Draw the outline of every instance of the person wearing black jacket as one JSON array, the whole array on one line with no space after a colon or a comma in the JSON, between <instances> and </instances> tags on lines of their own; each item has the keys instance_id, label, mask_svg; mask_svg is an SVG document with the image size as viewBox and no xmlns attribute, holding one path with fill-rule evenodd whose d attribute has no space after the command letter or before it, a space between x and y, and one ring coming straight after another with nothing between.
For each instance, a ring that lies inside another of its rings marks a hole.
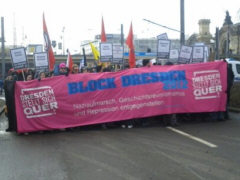
<instances>
[{"instance_id":1,"label":"person wearing black jacket","mask_svg":"<svg viewBox=\"0 0 240 180\"><path fill-rule=\"evenodd\" d=\"M228 106L229 108L230 100L230 95L231 89L233 85L234 79L234 74L232 70L232 68L230 64L227 64L227 90L226 94L227 92L227 96L226 111L224 113L224 117L225 119L229 119Z\"/></svg>"},{"instance_id":2,"label":"person wearing black jacket","mask_svg":"<svg viewBox=\"0 0 240 180\"><path fill-rule=\"evenodd\" d=\"M16 118L15 105L14 92L16 79L15 76L10 75L5 79L4 86L5 95L6 103L6 115L8 119L8 129L7 127L6 131L17 131L17 125Z\"/></svg>"}]
</instances>

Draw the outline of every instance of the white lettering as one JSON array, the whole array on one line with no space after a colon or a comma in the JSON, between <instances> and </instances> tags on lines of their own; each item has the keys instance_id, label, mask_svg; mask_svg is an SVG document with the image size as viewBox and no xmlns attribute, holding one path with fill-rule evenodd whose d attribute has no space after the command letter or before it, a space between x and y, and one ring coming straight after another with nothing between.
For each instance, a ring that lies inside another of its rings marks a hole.
<instances>
[{"instance_id":1,"label":"white lettering","mask_svg":"<svg viewBox=\"0 0 240 180\"><path fill-rule=\"evenodd\" d=\"M24 110L24 114L27 115L32 115L33 113L31 108L25 108Z\"/></svg>"},{"instance_id":2,"label":"white lettering","mask_svg":"<svg viewBox=\"0 0 240 180\"><path fill-rule=\"evenodd\" d=\"M48 104L44 104L43 106L42 104L42 109L43 111L47 111L50 110L49 105Z\"/></svg>"},{"instance_id":3,"label":"white lettering","mask_svg":"<svg viewBox=\"0 0 240 180\"><path fill-rule=\"evenodd\" d=\"M215 93L216 91L216 87L209 87L209 93Z\"/></svg>"},{"instance_id":4,"label":"white lettering","mask_svg":"<svg viewBox=\"0 0 240 180\"><path fill-rule=\"evenodd\" d=\"M58 109L58 107L57 102L54 102L50 103L50 109Z\"/></svg>"},{"instance_id":5,"label":"white lettering","mask_svg":"<svg viewBox=\"0 0 240 180\"><path fill-rule=\"evenodd\" d=\"M197 96L201 96L201 90L199 89L195 89L194 91L194 95Z\"/></svg>"},{"instance_id":6,"label":"white lettering","mask_svg":"<svg viewBox=\"0 0 240 180\"><path fill-rule=\"evenodd\" d=\"M41 106L39 105L37 106L33 106L32 108L34 113L38 113L41 112Z\"/></svg>"}]
</instances>

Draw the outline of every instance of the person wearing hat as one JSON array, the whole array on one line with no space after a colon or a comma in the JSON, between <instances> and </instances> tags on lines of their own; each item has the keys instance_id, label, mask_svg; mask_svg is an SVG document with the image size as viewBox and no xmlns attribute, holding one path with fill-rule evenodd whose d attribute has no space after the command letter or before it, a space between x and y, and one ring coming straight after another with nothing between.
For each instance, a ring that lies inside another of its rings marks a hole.
<instances>
[{"instance_id":1,"label":"person wearing hat","mask_svg":"<svg viewBox=\"0 0 240 180\"><path fill-rule=\"evenodd\" d=\"M68 70L65 63L60 63L59 68L59 75L68 75Z\"/></svg>"}]
</instances>

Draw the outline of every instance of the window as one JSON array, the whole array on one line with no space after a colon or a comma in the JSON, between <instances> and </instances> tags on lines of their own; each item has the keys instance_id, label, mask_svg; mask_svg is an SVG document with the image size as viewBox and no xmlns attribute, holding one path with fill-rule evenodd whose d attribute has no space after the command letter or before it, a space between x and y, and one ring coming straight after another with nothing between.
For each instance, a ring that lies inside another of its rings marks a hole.
<instances>
[{"instance_id":1,"label":"window","mask_svg":"<svg viewBox=\"0 0 240 180\"><path fill-rule=\"evenodd\" d=\"M236 69L238 74L240 74L240 64L236 64Z\"/></svg>"},{"instance_id":2,"label":"window","mask_svg":"<svg viewBox=\"0 0 240 180\"><path fill-rule=\"evenodd\" d=\"M231 68L229 69L233 69L232 66L232 64L228 64L228 66Z\"/></svg>"}]
</instances>

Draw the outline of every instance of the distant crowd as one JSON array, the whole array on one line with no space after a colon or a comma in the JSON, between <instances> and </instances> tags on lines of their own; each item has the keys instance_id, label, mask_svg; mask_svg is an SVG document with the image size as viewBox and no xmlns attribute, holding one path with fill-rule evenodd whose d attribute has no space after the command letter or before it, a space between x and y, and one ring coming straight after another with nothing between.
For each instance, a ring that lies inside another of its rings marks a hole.
<instances>
[{"instance_id":1,"label":"distant crowd","mask_svg":"<svg viewBox=\"0 0 240 180\"><path fill-rule=\"evenodd\" d=\"M35 79L41 80L45 78L62 75L68 76L69 74L88 73L110 72L114 72L129 68L129 66L125 66L124 68L118 64L116 65L112 65L107 63L103 63L100 65L95 66L97 67L85 67L79 68L79 65L75 64L73 64L71 70L67 67L65 63L60 63L57 68L53 71L48 72L44 71L37 71L31 68L22 70L16 70L16 72L13 68L9 70L7 76L5 80L25 81L29 81ZM138 65L137 67L148 66L157 65L159 64L154 63L153 65L150 60L146 59L142 61L142 65L140 66ZM168 62L164 65L172 65L172 62Z\"/></svg>"}]
</instances>

